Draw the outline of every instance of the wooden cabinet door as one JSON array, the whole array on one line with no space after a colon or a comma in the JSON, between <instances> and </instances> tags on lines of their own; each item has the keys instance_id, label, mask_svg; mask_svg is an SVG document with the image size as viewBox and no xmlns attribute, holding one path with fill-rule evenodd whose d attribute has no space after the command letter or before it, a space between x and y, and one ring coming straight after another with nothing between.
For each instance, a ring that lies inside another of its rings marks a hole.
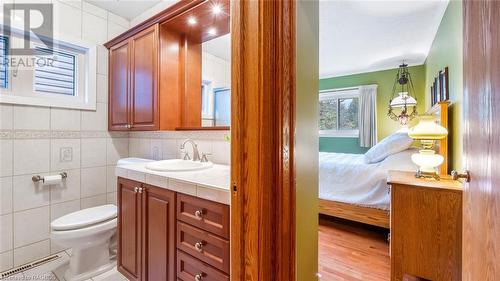
<instances>
[{"instance_id":1,"label":"wooden cabinet door","mask_svg":"<svg viewBox=\"0 0 500 281\"><path fill-rule=\"evenodd\" d=\"M108 126L109 130L117 131L118 130L128 130L129 120L130 83L130 63L129 65L130 48L129 41L125 41L110 48L109 53L109 101Z\"/></svg>"},{"instance_id":2,"label":"wooden cabinet door","mask_svg":"<svg viewBox=\"0 0 500 281\"><path fill-rule=\"evenodd\" d=\"M158 95L158 25L154 25L131 38L130 41L132 46L131 63L131 76L132 90L130 114L132 130L159 130Z\"/></svg>"},{"instance_id":3,"label":"wooden cabinet door","mask_svg":"<svg viewBox=\"0 0 500 281\"><path fill-rule=\"evenodd\" d=\"M142 243L142 216L141 207L142 209L141 195L136 191L141 187L140 183L125 179L119 178L118 181L118 263L118 270L130 280L135 281L142 280L142 251L141 247Z\"/></svg>"},{"instance_id":4,"label":"wooden cabinet door","mask_svg":"<svg viewBox=\"0 0 500 281\"><path fill-rule=\"evenodd\" d=\"M144 256L145 270L143 279L152 281L156 280L175 281L175 193L165 189L147 185L143 194L144 216Z\"/></svg>"}]
</instances>

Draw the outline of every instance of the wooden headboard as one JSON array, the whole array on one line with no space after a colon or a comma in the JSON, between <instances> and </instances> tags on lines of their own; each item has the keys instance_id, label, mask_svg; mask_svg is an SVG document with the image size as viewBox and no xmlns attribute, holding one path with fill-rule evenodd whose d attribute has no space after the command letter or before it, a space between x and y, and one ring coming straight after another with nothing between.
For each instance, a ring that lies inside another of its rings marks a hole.
<instances>
[{"instance_id":1,"label":"wooden headboard","mask_svg":"<svg viewBox=\"0 0 500 281\"><path fill-rule=\"evenodd\" d=\"M436 103L430 110L426 112L426 115L432 115L436 117L436 122L447 129L449 133L450 131L448 120L448 109L450 102L448 101L442 101ZM440 168L440 174L444 175L448 174L449 165L448 144L449 134L447 137L441 140L437 144L436 151L444 157L444 161Z\"/></svg>"}]
</instances>

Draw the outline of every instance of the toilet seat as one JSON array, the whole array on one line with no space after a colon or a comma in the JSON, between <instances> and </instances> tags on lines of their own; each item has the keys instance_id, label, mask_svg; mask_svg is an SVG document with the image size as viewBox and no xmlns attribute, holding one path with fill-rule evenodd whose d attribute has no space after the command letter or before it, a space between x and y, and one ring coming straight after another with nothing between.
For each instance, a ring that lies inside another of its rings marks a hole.
<instances>
[{"instance_id":1,"label":"toilet seat","mask_svg":"<svg viewBox=\"0 0 500 281\"><path fill-rule=\"evenodd\" d=\"M101 224L116 218L117 216L117 209L115 205L109 204L106 205L90 208L85 209L72 213L66 215L59 218L55 220L51 223L51 227L52 231L69 231L82 229Z\"/></svg>"},{"instance_id":2,"label":"toilet seat","mask_svg":"<svg viewBox=\"0 0 500 281\"><path fill-rule=\"evenodd\" d=\"M63 240L74 239L91 236L103 232L116 228L117 224L117 217L104 222L87 227L78 229L68 230L61 230L63 231L53 230L51 232L51 238L57 240Z\"/></svg>"}]
</instances>

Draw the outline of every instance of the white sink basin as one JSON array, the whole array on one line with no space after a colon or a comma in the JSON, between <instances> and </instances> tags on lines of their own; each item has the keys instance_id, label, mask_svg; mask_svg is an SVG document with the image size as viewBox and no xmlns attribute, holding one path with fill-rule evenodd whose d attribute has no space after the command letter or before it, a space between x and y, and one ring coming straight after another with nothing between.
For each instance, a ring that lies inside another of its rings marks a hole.
<instances>
[{"instance_id":1,"label":"white sink basin","mask_svg":"<svg viewBox=\"0 0 500 281\"><path fill-rule=\"evenodd\" d=\"M164 172L171 171L171 172L176 171L193 171L207 169L213 166L213 162L202 162L189 160L175 159L169 159L171 160L166 160L151 162L146 164L146 168L155 171L160 171Z\"/></svg>"}]
</instances>

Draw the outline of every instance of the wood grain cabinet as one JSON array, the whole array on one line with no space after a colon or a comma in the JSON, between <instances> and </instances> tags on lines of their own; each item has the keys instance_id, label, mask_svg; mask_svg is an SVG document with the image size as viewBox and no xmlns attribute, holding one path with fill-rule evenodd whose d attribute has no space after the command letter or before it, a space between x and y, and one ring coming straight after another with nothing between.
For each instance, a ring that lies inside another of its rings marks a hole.
<instances>
[{"instance_id":1,"label":"wood grain cabinet","mask_svg":"<svg viewBox=\"0 0 500 281\"><path fill-rule=\"evenodd\" d=\"M153 186L118 177L118 270L130 280L135 281L193 281L220 281L229 280L230 264L229 215L229 206L222 204L174 192L163 188Z\"/></svg>"},{"instance_id":2,"label":"wood grain cabinet","mask_svg":"<svg viewBox=\"0 0 500 281\"><path fill-rule=\"evenodd\" d=\"M109 130L159 130L158 86L159 74L158 60L159 36L158 25L154 25L149 28L109 48L109 107L108 118Z\"/></svg>"},{"instance_id":3,"label":"wood grain cabinet","mask_svg":"<svg viewBox=\"0 0 500 281\"><path fill-rule=\"evenodd\" d=\"M214 202L178 193L177 200L177 277L181 281L201 280L205 281L216 280L218 281L229 280L230 267L229 216L229 206Z\"/></svg>"},{"instance_id":4,"label":"wood grain cabinet","mask_svg":"<svg viewBox=\"0 0 500 281\"><path fill-rule=\"evenodd\" d=\"M436 180L415 178L414 173L390 171L388 182L391 186L391 281L414 280L452 281L461 280L462 230L462 190L460 182L447 179Z\"/></svg>"},{"instance_id":5,"label":"wood grain cabinet","mask_svg":"<svg viewBox=\"0 0 500 281\"><path fill-rule=\"evenodd\" d=\"M175 192L125 179L118 178L118 231L119 235L118 250L118 270L130 280L160 280L171 281L175 280Z\"/></svg>"}]
</instances>

